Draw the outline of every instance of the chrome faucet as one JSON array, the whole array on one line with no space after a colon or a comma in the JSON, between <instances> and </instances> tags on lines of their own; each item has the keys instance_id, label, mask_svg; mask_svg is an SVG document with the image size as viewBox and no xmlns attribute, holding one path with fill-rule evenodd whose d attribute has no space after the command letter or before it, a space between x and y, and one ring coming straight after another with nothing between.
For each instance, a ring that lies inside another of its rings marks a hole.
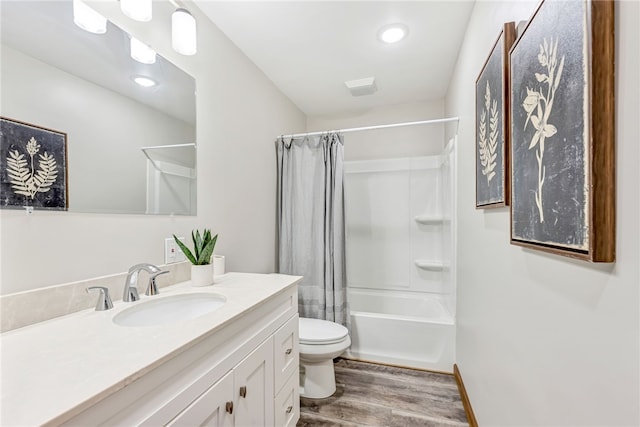
<instances>
[{"instance_id":1,"label":"chrome faucet","mask_svg":"<svg viewBox=\"0 0 640 427\"><path fill-rule=\"evenodd\" d=\"M163 271L154 265L147 263L141 263L130 268L127 275L124 288L123 301L127 302L131 302L139 300L139 295L137 287L137 282L138 274L142 269L151 275L147 286L146 295L155 295L159 293L156 285L155 280L158 275L168 273L168 271Z\"/></svg>"},{"instance_id":2,"label":"chrome faucet","mask_svg":"<svg viewBox=\"0 0 640 427\"><path fill-rule=\"evenodd\" d=\"M153 273L149 278L147 288L145 292L145 295L150 296L159 294L159 290L158 290L156 282L156 278L160 275L169 273L169 271L164 270L166 271L160 271L156 273Z\"/></svg>"},{"instance_id":3,"label":"chrome faucet","mask_svg":"<svg viewBox=\"0 0 640 427\"><path fill-rule=\"evenodd\" d=\"M87 287L86 290L87 293L97 291L100 293L95 309L97 311L103 311L108 310L113 308L113 304L109 294L109 289L105 287L97 286Z\"/></svg>"}]
</instances>

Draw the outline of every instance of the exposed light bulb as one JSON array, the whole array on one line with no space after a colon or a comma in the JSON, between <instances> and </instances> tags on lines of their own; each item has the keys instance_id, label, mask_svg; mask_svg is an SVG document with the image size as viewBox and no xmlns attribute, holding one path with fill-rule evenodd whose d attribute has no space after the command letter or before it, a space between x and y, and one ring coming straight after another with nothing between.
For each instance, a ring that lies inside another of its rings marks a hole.
<instances>
[{"instance_id":1,"label":"exposed light bulb","mask_svg":"<svg viewBox=\"0 0 640 427\"><path fill-rule=\"evenodd\" d=\"M196 23L195 18L191 15L189 11L183 8L177 8L172 15L172 47L177 52L184 55L194 55L197 50Z\"/></svg>"},{"instance_id":2,"label":"exposed light bulb","mask_svg":"<svg viewBox=\"0 0 640 427\"><path fill-rule=\"evenodd\" d=\"M133 59L141 63L146 64L152 64L156 62L156 51L151 48L139 40L132 36L130 40L130 54Z\"/></svg>"},{"instance_id":3,"label":"exposed light bulb","mask_svg":"<svg viewBox=\"0 0 640 427\"><path fill-rule=\"evenodd\" d=\"M404 38L405 38L408 32L408 28L402 24L392 24L382 28L378 33L378 38L382 41L389 44L398 42Z\"/></svg>"},{"instance_id":4,"label":"exposed light bulb","mask_svg":"<svg viewBox=\"0 0 640 427\"><path fill-rule=\"evenodd\" d=\"M107 19L80 0L73 0L73 7L74 23L79 27L86 31L96 34L102 34L106 33Z\"/></svg>"},{"instance_id":5,"label":"exposed light bulb","mask_svg":"<svg viewBox=\"0 0 640 427\"><path fill-rule=\"evenodd\" d=\"M146 22L150 21L152 18L152 0L120 0L120 4L121 10L126 16L137 21Z\"/></svg>"},{"instance_id":6,"label":"exposed light bulb","mask_svg":"<svg viewBox=\"0 0 640 427\"><path fill-rule=\"evenodd\" d=\"M158 84L152 79L147 77L141 76L135 76L133 79L135 83L136 83L141 86L146 87L152 87Z\"/></svg>"}]
</instances>

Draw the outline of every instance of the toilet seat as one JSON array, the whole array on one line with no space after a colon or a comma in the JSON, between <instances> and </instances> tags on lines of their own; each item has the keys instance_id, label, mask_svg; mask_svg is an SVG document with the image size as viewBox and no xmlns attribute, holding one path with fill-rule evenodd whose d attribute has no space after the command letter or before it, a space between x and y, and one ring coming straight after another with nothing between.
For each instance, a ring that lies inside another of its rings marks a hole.
<instances>
[{"instance_id":1,"label":"toilet seat","mask_svg":"<svg viewBox=\"0 0 640 427\"><path fill-rule=\"evenodd\" d=\"M346 327L329 321L317 319L303 318L299 318L299 343L307 345L323 345L339 343L345 340L348 335L348 331Z\"/></svg>"}]
</instances>

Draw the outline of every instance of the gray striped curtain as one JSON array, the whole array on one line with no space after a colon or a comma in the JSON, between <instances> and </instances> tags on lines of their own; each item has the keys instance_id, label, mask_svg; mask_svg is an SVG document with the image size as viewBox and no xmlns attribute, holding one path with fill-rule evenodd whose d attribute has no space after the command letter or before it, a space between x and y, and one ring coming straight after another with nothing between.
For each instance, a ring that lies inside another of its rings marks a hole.
<instances>
[{"instance_id":1,"label":"gray striped curtain","mask_svg":"<svg viewBox=\"0 0 640 427\"><path fill-rule=\"evenodd\" d=\"M279 265L280 273L305 276L299 285L299 312L302 317L328 320L345 325L347 321L346 300L345 236L343 185L343 156L344 148L341 136L336 133L329 133L318 136L309 136L277 140L278 181Z\"/></svg>"}]
</instances>

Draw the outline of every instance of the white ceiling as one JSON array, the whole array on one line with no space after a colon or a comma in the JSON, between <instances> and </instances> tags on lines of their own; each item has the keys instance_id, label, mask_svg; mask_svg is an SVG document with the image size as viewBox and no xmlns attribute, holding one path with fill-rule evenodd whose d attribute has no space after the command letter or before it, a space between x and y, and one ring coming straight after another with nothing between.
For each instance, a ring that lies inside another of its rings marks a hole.
<instances>
[{"instance_id":1,"label":"white ceiling","mask_svg":"<svg viewBox=\"0 0 640 427\"><path fill-rule=\"evenodd\" d=\"M446 93L474 1L302 1L224 1L194 0L198 7L308 116L327 116L364 110L378 106L441 99ZM403 23L409 27L408 37L395 45L384 44L376 38L379 28L392 23ZM371 76L375 77L378 91L372 95L352 97L343 82Z\"/></svg>"}]
</instances>

